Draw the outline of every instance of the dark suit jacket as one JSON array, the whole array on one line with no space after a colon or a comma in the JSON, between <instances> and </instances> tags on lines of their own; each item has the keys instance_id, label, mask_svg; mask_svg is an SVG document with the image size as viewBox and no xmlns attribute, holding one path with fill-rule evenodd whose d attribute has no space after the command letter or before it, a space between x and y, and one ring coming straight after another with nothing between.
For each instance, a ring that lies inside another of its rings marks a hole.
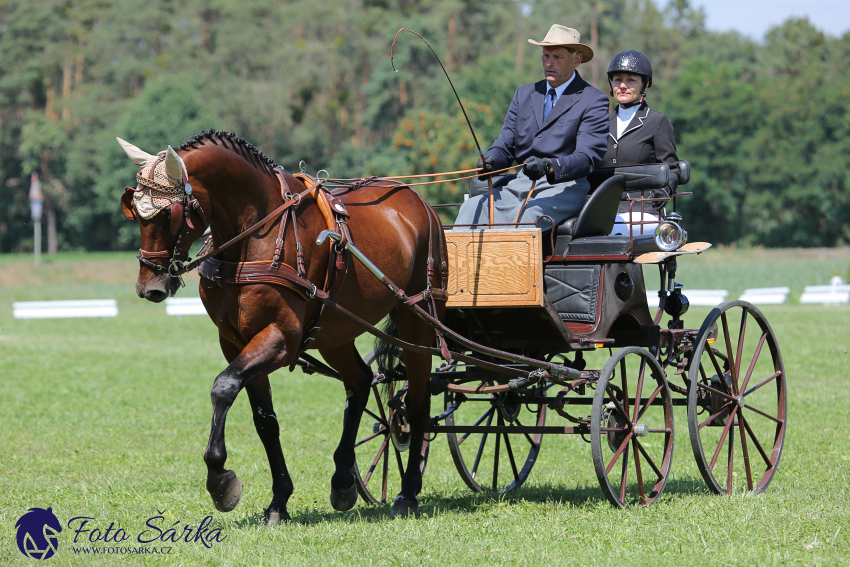
<instances>
[{"instance_id":1,"label":"dark suit jacket","mask_svg":"<svg viewBox=\"0 0 850 567\"><path fill-rule=\"evenodd\" d=\"M608 129L608 99L602 92L588 84L576 71L576 76L558 100L545 121L543 117L544 99L549 86L546 80L522 86L517 90L509 108L499 137L486 153L493 158L494 170L509 167L514 161L521 163L531 156L551 158L554 172L549 181L554 184L579 179L586 176L599 162L605 152Z\"/></svg>"},{"instance_id":2,"label":"dark suit jacket","mask_svg":"<svg viewBox=\"0 0 850 567\"><path fill-rule=\"evenodd\" d=\"M608 148L599 167L607 168L631 165L641 165L659 163L667 163L670 168L669 193L674 192L679 182L679 169L672 123L667 115L653 110L643 103L619 139L615 138L617 130L617 107L610 115L610 132L608 136ZM668 193L661 190L649 192L632 191L623 193L624 198L655 197L668 197ZM629 202L622 202L618 212L629 212ZM654 208L659 208L664 205L659 201Z\"/></svg>"}]
</instances>

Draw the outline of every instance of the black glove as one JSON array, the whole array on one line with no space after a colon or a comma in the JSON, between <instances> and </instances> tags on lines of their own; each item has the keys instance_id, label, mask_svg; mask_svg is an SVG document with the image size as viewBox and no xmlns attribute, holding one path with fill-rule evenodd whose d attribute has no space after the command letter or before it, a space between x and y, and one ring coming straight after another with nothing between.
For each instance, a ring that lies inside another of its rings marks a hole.
<instances>
[{"instance_id":1,"label":"black glove","mask_svg":"<svg viewBox=\"0 0 850 567\"><path fill-rule=\"evenodd\" d=\"M532 156L526 160L526 164L523 169L523 173L532 181L536 181L548 173L552 168L551 159Z\"/></svg>"},{"instance_id":2,"label":"black glove","mask_svg":"<svg viewBox=\"0 0 850 567\"><path fill-rule=\"evenodd\" d=\"M479 159L476 166L480 170L484 169L484 172L488 172L493 170L493 163L494 159L491 155L486 155L487 163L485 166L482 159ZM478 176L478 180L486 180L491 176L483 172L483 174Z\"/></svg>"}]
</instances>

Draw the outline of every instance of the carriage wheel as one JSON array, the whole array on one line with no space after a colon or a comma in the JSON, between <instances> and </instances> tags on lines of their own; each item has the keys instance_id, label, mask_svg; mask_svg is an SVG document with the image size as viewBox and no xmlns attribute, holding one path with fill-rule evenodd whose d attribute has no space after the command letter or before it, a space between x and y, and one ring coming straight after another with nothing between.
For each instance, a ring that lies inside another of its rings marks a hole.
<instances>
[{"instance_id":1,"label":"carriage wheel","mask_svg":"<svg viewBox=\"0 0 850 567\"><path fill-rule=\"evenodd\" d=\"M688 371L689 384L688 419L691 443L699 470L711 490L719 494L729 494L742 489L758 492L765 490L775 474L783 447L787 418L785 373L780 351L773 331L761 312L751 304L741 301L729 301L713 309L703 324L697 337Z\"/></svg>"},{"instance_id":2,"label":"carriage wheel","mask_svg":"<svg viewBox=\"0 0 850 567\"><path fill-rule=\"evenodd\" d=\"M403 408L398 410L387 407L387 403L399 392L398 384L402 389L407 387L406 382L388 382L386 391L384 385L372 382L369 401L362 417L355 446L355 465L354 470L355 482L358 492L365 501L372 504L384 504L401 491L401 479L407 465L407 452L410 442L409 425ZM422 447L422 459L420 469L424 474L429 448L427 436ZM373 370L377 369L374 350L363 359Z\"/></svg>"},{"instance_id":3,"label":"carriage wheel","mask_svg":"<svg viewBox=\"0 0 850 567\"><path fill-rule=\"evenodd\" d=\"M523 431L524 427L545 425L546 409L545 404L523 405L518 393L512 392L486 395L464 395L446 392L445 399L446 410L457 401L461 405L445 419L445 426L472 426L472 431L446 434L450 451L459 474L472 491L479 493L489 490L504 493L520 487L528 477L537 459L543 433ZM502 428L499 432L476 431L491 426ZM535 392L542 389L536 388L529 391Z\"/></svg>"},{"instance_id":4,"label":"carriage wheel","mask_svg":"<svg viewBox=\"0 0 850 567\"><path fill-rule=\"evenodd\" d=\"M648 505L656 501L663 491L670 474L674 444L673 409L670 391L664 372L656 359L647 350L636 347L619 349L606 363L596 387L591 416L591 446L594 465L602 490L611 503L620 508L633 503Z\"/></svg>"}]
</instances>

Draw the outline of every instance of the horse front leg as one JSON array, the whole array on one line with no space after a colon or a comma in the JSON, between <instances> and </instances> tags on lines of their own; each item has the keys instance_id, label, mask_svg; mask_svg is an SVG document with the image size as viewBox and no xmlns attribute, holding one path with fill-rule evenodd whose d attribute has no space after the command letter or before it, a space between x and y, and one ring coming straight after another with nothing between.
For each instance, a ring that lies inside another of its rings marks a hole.
<instances>
[{"instance_id":1,"label":"horse front leg","mask_svg":"<svg viewBox=\"0 0 850 567\"><path fill-rule=\"evenodd\" d=\"M320 350L321 355L330 366L339 372L346 390L346 399L342 434L338 447L334 453L335 472L331 480L330 503L336 511L348 511L357 503L357 493L353 472L355 461L354 447L362 415L368 401L372 379L372 372L359 355L353 341L340 347Z\"/></svg>"},{"instance_id":2,"label":"horse front leg","mask_svg":"<svg viewBox=\"0 0 850 567\"><path fill-rule=\"evenodd\" d=\"M272 476L272 487L273 497L270 504L263 514L269 525L278 525L280 521L289 522L291 518L286 509L289 498L293 492L294 486L286 465L280 442L280 432L278 420L272 402L272 396L268 376L264 375L248 383L245 388L251 404L254 424L258 435L265 448Z\"/></svg>"},{"instance_id":3,"label":"horse front leg","mask_svg":"<svg viewBox=\"0 0 850 567\"><path fill-rule=\"evenodd\" d=\"M255 380L285 365L288 353L294 353L297 348L298 334L284 333L275 325L270 325L256 335L215 379L211 392L213 412L209 441L204 457L208 472L206 486L216 508L221 511L226 512L235 508L241 498L242 484L234 472L224 467L227 457L224 433L227 413L241 390ZM288 518L284 504L283 510L279 510L280 517ZM262 420L263 426L268 426L271 420ZM281 450L280 462L283 463Z\"/></svg>"}]
</instances>

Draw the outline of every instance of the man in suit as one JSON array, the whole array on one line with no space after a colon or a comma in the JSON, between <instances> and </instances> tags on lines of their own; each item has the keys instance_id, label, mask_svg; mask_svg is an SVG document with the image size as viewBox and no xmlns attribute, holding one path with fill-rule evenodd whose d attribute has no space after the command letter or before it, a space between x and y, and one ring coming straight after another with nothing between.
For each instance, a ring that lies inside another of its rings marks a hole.
<instances>
[{"instance_id":1,"label":"man in suit","mask_svg":"<svg viewBox=\"0 0 850 567\"><path fill-rule=\"evenodd\" d=\"M522 86L517 90L509 108L499 137L485 155L486 165L478 161L483 173L509 167L514 162L526 164L515 179L503 187L494 188L494 223L515 223L521 210L520 222L535 222L543 215L551 216L556 224L577 215L584 204L590 187L586 177L600 161L607 148L609 101L604 94L584 81L576 70L581 63L593 59L593 50L580 42L580 35L576 30L554 24L541 42L528 39L529 43L542 47L542 60L545 80ZM471 198L462 205L455 226L460 229L488 222L488 194ZM535 180L534 191L525 208L521 208ZM540 228L552 228L546 219Z\"/></svg>"}]
</instances>

